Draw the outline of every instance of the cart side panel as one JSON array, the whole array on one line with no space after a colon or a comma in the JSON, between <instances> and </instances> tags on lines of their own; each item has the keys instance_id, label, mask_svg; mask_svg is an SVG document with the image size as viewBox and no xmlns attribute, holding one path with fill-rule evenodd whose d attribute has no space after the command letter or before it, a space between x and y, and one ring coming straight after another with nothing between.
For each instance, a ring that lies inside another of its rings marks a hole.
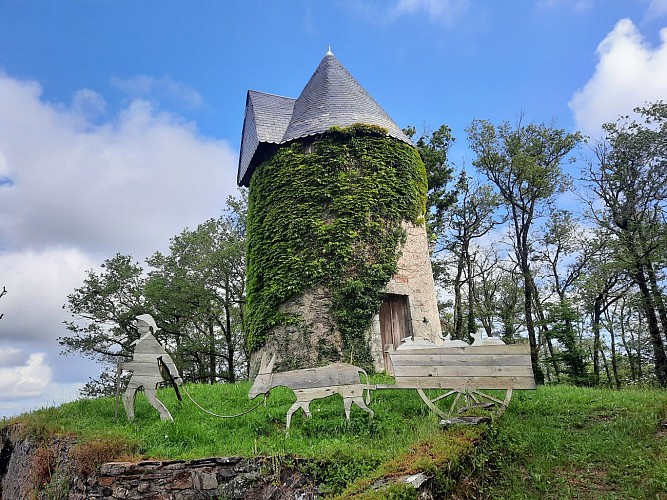
<instances>
[{"instance_id":1,"label":"cart side panel","mask_svg":"<svg viewBox=\"0 0 667 500\"><path fill-rule=\"evenodd\" d=\"M530 347L526 344L518 345L496 345L476 347L435 348L425 349L405 349L390 352L397 384L403 387L426 388L446 388L459 390L470 389L536 389L530 357Z\"/></svg>"}]
</instances>

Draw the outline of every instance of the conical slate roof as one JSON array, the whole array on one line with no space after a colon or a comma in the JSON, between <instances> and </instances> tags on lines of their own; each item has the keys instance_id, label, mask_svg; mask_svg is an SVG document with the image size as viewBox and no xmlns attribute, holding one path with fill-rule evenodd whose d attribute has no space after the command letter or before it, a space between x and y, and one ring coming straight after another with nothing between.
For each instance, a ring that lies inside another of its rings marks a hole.
<instances>
[{"instance_id":1,"label":"conical slate roof","mask_svg":"<svg viewBox=\"0 0 667 500\"><path fill-rule=\"evenodd\" d=\"M361 123L380 126L388 130L388 135L411 145L410 140L375 101L329 51L322 60L296 101L292 99L253 91L248 92L237 181L239 185L247 186L254 169L264 158L273 145L282 144L297 139L326 132L333 126L345 127L357 123Z\"/></svg>"},{"instance_id":2,"label":"conical slate roof","mask_svg":"<svg viewBox=\"0 0 667 500\"><path fill-rule=\"evenodd\" d=\"M330 52L328 52L305 87L296 101L290 122L283 137L284 142L307 136L324 132L333 126L345 127L357 123L377 125L387 129L390 136L409 143L409 140L387 114Z\"/></svg>"}]
</instances>

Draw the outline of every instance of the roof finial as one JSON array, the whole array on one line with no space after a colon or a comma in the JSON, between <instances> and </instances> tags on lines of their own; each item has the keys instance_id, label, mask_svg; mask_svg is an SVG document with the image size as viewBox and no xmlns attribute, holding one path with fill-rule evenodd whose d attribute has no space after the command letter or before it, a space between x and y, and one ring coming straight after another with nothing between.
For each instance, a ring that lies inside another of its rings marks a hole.
<instances>
[{"instance_id":1,"label":"roof finial","mask_svg":"<svg viewBox=\"0 0 667 500\"><path fill-rule=\"evenodd\" d=\"M331 51L331 47L329 44L328 49L328 50L326 54L324 55L333 55L333 53Z\"/></svg>"}]
</instances>

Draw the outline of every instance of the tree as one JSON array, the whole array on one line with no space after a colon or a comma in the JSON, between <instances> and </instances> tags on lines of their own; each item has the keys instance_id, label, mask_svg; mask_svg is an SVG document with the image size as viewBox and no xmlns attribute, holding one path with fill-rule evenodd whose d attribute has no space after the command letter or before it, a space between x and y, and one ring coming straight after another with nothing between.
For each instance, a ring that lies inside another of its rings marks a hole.
<instances>
[{"instance_id":1,"label":"tree","mask_svg":"<svg viewBox=\"0 0 667 500\"><path fill-rule=\"evenodd\" d=\"M146 262L155 269L150 272L146 285L146 297L158 313L159 322L168 331L172 333L177 341L177 351L186 375L195 380L207 380L213 384L219 379L234 383L241 372L246 359L243 320L245 273L245 240L247 199L244 194L240 199L228 198L228 211L217 219L211 219L201 224L193 232L187 229L171 240L169 255L157 252Z\"/></svg>"},{"instance_id":2,"label":"tree","mask_svg":"<svg viewBox=\"0 0 667 500\"><path fill-rule=\"evenodd\" d=\"M99 273L92 270L87 271L83 285L67 296L67 302L63 307L73 316L73 320L63 322L71 335L60 337L57 342L64 347L64 353L80 353L105 365L107 369L114 365L113 361L121 357L127 357L132 352L131 343L139 337L133 323L136 315L147 312L143 292L144 279L142 267L129 255L116 254L113 258L105 260ZM91 394L111 394L114 388L108 384L110 379L107 374L91 384Z\"/></svg>"},{"instance_id":3,"label":"tree","mask_svg":"<svg viewBox=\"0 0 667 500\"><path fill-rule=\"evenodd\" d=\"M524 314L531 350L531 358L537 382L543 384L544 376L539 364L539 353L533 314L534 288L530 265L531 259L531 232L535 219L543 215L545 209L554 199L555 195L566 188L568 181L561 168L561 164L581 139L579 134L570 134L562 130L540 125L531 124L526 126L519 124L515 127L506 122L497 127L484 120L475 120L467 130L471 148L477 157L473 163L496 187L508 212L513 231L515 252L524 283Z\"/></svg>"},{"instance_id":4,"label":"tree","mask_svg":"<svg viewBox=\"0 0 667 500\"><path fill-rule=\"evenodd\" d=\"M486 235L502 221L493 217L499 204L498 196L493 192L491 187L473 180L463 169L455 186L457 197L456 202L448 209L448 231L444 239L446 247L456 258L456 274L453 280L454 298L454 333L452 337L456 339L463 339L474 334L476 330L475 305L475 267L476 253L471 246L474 240L481 238ZM467 306L464 314L462 286L467 282ZM466 327L464 332L464 318Z\"/></svg>"},{"instance_id":5,"label":"tree","mask_svg":"<svg viewBox=\"0 0 667 500\"><path fill-rule=\"evenodd\" d=\"M580 278L585 267L591 257L591 242L586 239L579 229L572 215L568 210L555 209L545 224L543 235L540 239L540 250L536 252L536 259L545 263L548 269L553 288L559 301L548 305L552 327L551 335L559 341L565 350L557 357L565 363L567 370L575 383L584 384L588 382L583 351L576 338L575 323L578 319L579 315L569 291Z\"/></svg>"},{"instance_id":6,"label":"tree","mask_svg":"<svg viewBox=\"0 0 667 500\"><path fill-rule=\"evenodd\" d=\"M638 287L653 349L655 374L658 381L663 387L667 387L667 357L664 344L664 336L667 331L667 311L665 307L664 294L659 285L657 268L664 264L667 245L665 234L667 191L667 105L661 101L634 110L641 117L639 122L626 116L603 126L606 135L603 140L592 146L597 160L590 163L586 175L589 187L595 195L594 200L589 200L590 214L594 221L615 239L614 258Z\"/></svg>"},{"instance_id":7,"label":"tree","mask_svg":"<svg viewBox=\"0 0 667 500\"><path fill-rule=\"evenodd\" d=\"M247 357L245 350L244 316L246 197L244 191L240 198L228 198L228 210L221 217L201 223L195 231L185 230L171 240L170 251L166 256L157 251L147 262L153 269L146 275L143 268L128 255L119 254L103 262L100 272L88 270L82 286L74 290L63 307L71 313L73 319L64 323L71 334L58 339L67 354L77 352L107 365L99 379L91 380L81 392L88 397L112 393L114 378L108 370L118 358L129 357L133 349L131 343L138 338L133 322L138 314L151 313L160 329L156 337L174 356L182 372L191 380L216 381L220 379L232 382L243 374Z\"/></svg>"},{"instance_id":8,"label":"tree","mask_svg":"<svg viewBox=\"0 0 667 500\"><path fill-rule=\"evenodd\" d=\"M455 140L449 127L443 124L436 130L429 133L424 131L415 142L415 146L419 152L426 168L428 187L428 192L426 216L429 233L434 238L443 233L446 221L447 210L455 201L454 192L448 188L448 184L452 179L453 170L448 158L448 153ZM409 126L402 131L413 140L416 133L415 127Z\"/></svg>"}]
</instances>

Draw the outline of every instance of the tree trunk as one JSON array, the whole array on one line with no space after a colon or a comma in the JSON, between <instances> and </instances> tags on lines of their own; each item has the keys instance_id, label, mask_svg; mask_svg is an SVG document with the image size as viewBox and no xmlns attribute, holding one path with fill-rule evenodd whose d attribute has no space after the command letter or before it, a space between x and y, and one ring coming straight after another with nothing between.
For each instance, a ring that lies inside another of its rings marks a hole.
<instances>
[{"instance_id":1,"label":"tree trunk","mask_svg":"<svg viewBox=\"0 0 667 500\"><path fill-rule=\"evenodd\" d=\"M465 255L467 263L468 296L467 330L468 335L471 337L476 333L477 328L475 314L475 305L473 273L472 259L468 251L466 249Z\"/></svg>"},{"instance_id":2,"label":"tree trunk","mask_svg":"<svg viewBox=\"0 0 667 500\"><path fill-rule=\"evenodd\" d=\"M616 388L619 391L621 387L620 375L619 377L616 349L615 333L612 320L607 314L607 328L610 334L611 346L610 344L611 352L611 361L612 371Z\"/></svg>"},{"instance_id":3,"label":"tree trunk","mask_svg":"<svg viewBox=\"0 0 667 500\"><path fill-rule=\"evenodd\" d=\"M532 310L533 302L533 296L532 275L529 266L527 249L522 249L520 257L521 264L524 281L524 308L526 327L529 339L531 355L531 361L535 379L537 384L544 384L544 374L539 364L539 346L537 340L533 318Z\"/></svg>"},{"instance_id":4,"label":"tree trunk","mask_svg":"<svg viewBox=\"0 0 667 500\"><path fill-rule=\"evenodd\" d=\"M457 273L454 282L454 333L451 338L462 340L464 339L463 330L463 308L461 292L462 284L462 278L464 267L463 253L460 253L457 265Z\"/></svg>"},{"instance_id":5,"label":"tree trunk","mask_svg":"<svg viewBox=\"0 0 667 500\"><path fill-rule=\"evenodd\" d=\"M227 351L228 379L229 383L236 383L235 370L235 362L234 358L235 354L235 347L232 329L229 301L224 306L226 318L226 331Z\"/></svg>"},{"instance_id":6,"label":"tree trunk","mask_svg":"<svg viewBox=\"0 0 667 500\"><path fill-rule=\"evenodd\" d=\"M208 327L209 345L208 347L209 351L208 361L209 363L209 383L212 385L216 383L216 374L217 370L216 363L216 359L215 336L214 321L210 319Z\"/></svg>"},{"instance_id":7,"label":"tree trunk","mask_svg":"<svg viewBox=\"0 0 667 500\"><path fill-rule=\"evenodd\" d=\"M650 284L650 288L653 296L655 305L661 322L663 337L667 335L667 311L664 303L662 290L660 288L657 282L657 278L653 264L649 262L646 267Z\"/></svg>"},{"instance_id":8,"label":"tree trunk","mask_svg":"<svg viewBox=\"0 0 667 500\"><path fill-rule=\"evenodd\" d=\"M606 356L603 349L600 349L600 353L602 358L605 371L609 388L613 388L612 380L609 368L607 361Z\"/></svg>"},{"instance_id":9,"label":"tree trunk","mask_svg":"<svg viewBox=\"0 0 667 500\"><path fill-rule=\"evenodd\" d=\"M593 368L594 380L596 385L600 385L600 366L599 355L601 343L600 338L600 327L602 311L602 295L598 295L595 299L594 303L593 320L592 324L593 336Z\"/></svg>"},{"instance_id":10,"label":"tree trunk","mask_svg":"<svg viewBox=\"0 0 667 500\"><path fill-rule=\"evenodd\" d=\"M556 381L560 381L560 369L554 353L553 343L551 337L542 305L540 300L539 295L532 273L530 273L530 281L533 292L533 301L536 314L540 322L540 330L544 338L548 351L550 360L554 370Z\"/></svg>"},{"instance_id":11,"label":"tree trunk","mask_svg":"<svg viewBox=\"0 0 667 500\"><path fill-rule=\"evenodd\" d=\"M635 360L635 355L630 348L627 341L625 327L625 320L626 322L625 313L625 303L622 303L620 307L619 318L620 331L621 341L627 357L630 368L631 374L631 378L634 382L638 382Z\"/></svg>"},{"instance_id":12,"label":"tree trunk","mask_svg":"<svg viewBox=\"0 0 667 500\"><path fill-rule=\"evenodd\" d=\"M655 376L662 387L667 387L667 359L661 334L650 290L646 280L644 269L641 264L637 264L633 277L640 290L642 299L642 305L648 325L649 334L654 353Z\"/></svg>"}]
</instances>

